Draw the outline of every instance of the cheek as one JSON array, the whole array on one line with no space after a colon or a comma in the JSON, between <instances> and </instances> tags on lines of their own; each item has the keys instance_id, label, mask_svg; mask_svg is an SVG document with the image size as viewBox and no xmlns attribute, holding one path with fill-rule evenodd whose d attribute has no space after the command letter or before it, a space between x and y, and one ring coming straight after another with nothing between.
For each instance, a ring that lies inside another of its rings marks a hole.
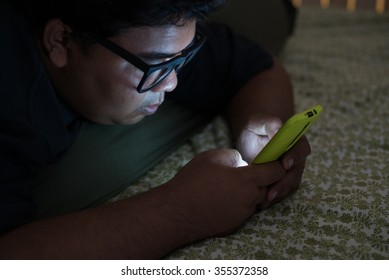
<instances>
[{"instance_id":1,"label":"cheek","mask_svg":"<svg viewBox=\"0 0 389 280\"><path fill-rule=\"evenodd\" d=\"M141 95L139 95L136 89L138 84L142 77L143 73L127 63L115 63L117 64L107 65L96 75L96 88L100 93L101 97L106 101L110 101L118 105L121 103L136 102L136 100L141 99Z\"/></svg>"},{"instance_id":2,"label":"cheek","mask_svg":"<svg viewBox=\"0 0 389 280\"><path fill-rule=\"evenodd\" d=\"M127 64L126 67L121 68L119 71L112 72L106 76L106 82L109 83L110 90L107 91L107 96L116 101L115 104L118 108L123 107L123 109L131 107L136 107L139 102L140 104L145 96L137 92L137 87L142 77L143 73L139 70L135 69L132 65Z\"/></svg>"},{"instance_id":3,"label":"cheek","mask_svg":"<svg viewBox=\"0 0 389 280\"><path fill-rule=\"evenodd\" d=\"M112 70L106 67L104 71L96 71L83 80L86 84L83 89L84 103L83 109L87 116L93 120L97 120L101 123L106 123L117 122L122 119L125 119L129 116L136 113L138 107L140 107L143 101L144 95L139 94L136 90L138 75L125 75L118 71Z\"/></svg>"},{"instance_id":4,"label":"cheek","mask_svg":"<svg viewBox=\"0 0 389 280\"><path fill-rule=\"evenodd\" d=\"M145 98L146 94L139 94L136 89L144 73L132 65L114 56L105 57L101 55L99 60L73 60L74 63L67 69L72 75L72 82L73 88L72 92L74 104L82 115L91 120L100 123L116 123L121 121L130 122L135 116L139 115L139 108L146 102Z\"/></svg>"}]
</instances>

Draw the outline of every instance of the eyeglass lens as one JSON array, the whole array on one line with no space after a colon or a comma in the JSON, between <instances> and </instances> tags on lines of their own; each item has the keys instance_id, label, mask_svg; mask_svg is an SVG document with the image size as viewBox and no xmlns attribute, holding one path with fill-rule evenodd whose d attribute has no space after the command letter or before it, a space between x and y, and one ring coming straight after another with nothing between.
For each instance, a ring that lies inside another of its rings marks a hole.
<instances>
[{"instance_id":1,"label":"eyeglass lens","mask_svg":"<svg viewBox=\"0 0 389 280\"><path fill-rule=\"evenodd\" d=\"M192 52L194 53L189 54L186 58L179 63L180 64L166 66L166 67L153 72L145 79L140 90L142 91L146 91L150 89L160 83L174 70L178 73L184 65L192 59L196 52Z\"/></svg>"},{"instance_id":2,"label":"eyeglass lens","mask_svg":"<svg viewBox=\"0 0 389 280\"><path fill-rule=\"evenodd\" d=\"M142 91L145 90L149 89L153 87L159 83L169 75L172 70L171 67L166 67L153 72L147 77L143 84L141 88Z\"/></svg>"}]
</instances>

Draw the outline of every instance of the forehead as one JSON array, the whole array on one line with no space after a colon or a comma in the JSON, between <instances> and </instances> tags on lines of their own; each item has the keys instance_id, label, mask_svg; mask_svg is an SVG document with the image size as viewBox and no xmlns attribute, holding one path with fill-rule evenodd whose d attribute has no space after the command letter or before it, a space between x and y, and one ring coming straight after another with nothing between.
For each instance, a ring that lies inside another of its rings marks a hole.
<instances>
[{"instance_id":1,"label":"forehead","mask_svg":"<svg viewBox=\"0 0 389 280\"><path fill-rule=\"evenodd\" d=\"M130 51L135 53L144 52L149 52L162 51L171 53L175 53L180 51L190 44L194 37L196 29L196 21L187 21L181 25L171 25L152 27L136 27L130 28L111 39L123 47Z\"/></svg>"}]
</instances>

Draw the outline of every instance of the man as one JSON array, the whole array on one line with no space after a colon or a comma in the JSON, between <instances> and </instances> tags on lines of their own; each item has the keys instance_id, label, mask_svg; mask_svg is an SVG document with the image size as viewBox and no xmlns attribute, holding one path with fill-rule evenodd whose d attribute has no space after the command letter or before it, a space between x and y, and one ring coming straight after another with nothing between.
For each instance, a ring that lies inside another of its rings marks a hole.
<instances>
[{"instance_id":1,"label":"man","mask_svg":"<svg viewBox=\"0 0 389 280\"><path fill-rule=\"evenodd\" d=\"M300 182L305 159L311 150L305 137L279 161L260 165L247 164L274 134L284 120L293 113L293 96L288 76L278 62L254 44L236 37L224 26L206 26L201 23L207 14L222 6L224 1L210 0L161 0L19 1L13 9L3 0L1 4L1 34L6 40L0 50L3 68L0 76L2 85L0 118L1 180L0 194L1 220L0 254L2 258L89 259L104 258L160 258L176 248L207 237L225 235L236 229L259 208L263 209L281 200L297 188ZM142 172L135 170L138 164L145 162L146 169L167 153L154 157L155 151L170 150L210 117L223 111L227 113L236 140L237 150L228 149L205 152L194 158L168 182L145 193L115 203L100 205L101 200L128 184ZM139 146L137 139L148 139L149 132L162 127L162 137ZM105 163L118 167L108 170L98 164ZM157 146L153 153L147 153L148 146ZM115 158L107 161L102 155L111 156L114 152ZM170 94L169 104L161 105ZM78 166L73 174L70 166ZM113 170L123 166L125 171ZM57 209L62 202L65 208Z\"/></svg>"}]
</instances>

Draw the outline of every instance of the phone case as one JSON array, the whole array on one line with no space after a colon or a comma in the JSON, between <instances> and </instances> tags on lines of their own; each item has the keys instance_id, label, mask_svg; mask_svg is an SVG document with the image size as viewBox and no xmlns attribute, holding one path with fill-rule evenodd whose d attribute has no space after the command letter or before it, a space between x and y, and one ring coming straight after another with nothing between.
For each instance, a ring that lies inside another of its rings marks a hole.
<instances>
[{"instance_id":1,"label":"phone case","mask_svg":"<svg viewBox=\"0 0 389 280\"><path fill-rule=\"evenodd\" d=\"M274 136L261 151L252 162L256 164L274 161L276 160L293 146L307 131L315 121L320 114L323 110L322 106L318 105L313 107L295 115L288 119L284 124Z\"/></svg>"}]
</instances>

